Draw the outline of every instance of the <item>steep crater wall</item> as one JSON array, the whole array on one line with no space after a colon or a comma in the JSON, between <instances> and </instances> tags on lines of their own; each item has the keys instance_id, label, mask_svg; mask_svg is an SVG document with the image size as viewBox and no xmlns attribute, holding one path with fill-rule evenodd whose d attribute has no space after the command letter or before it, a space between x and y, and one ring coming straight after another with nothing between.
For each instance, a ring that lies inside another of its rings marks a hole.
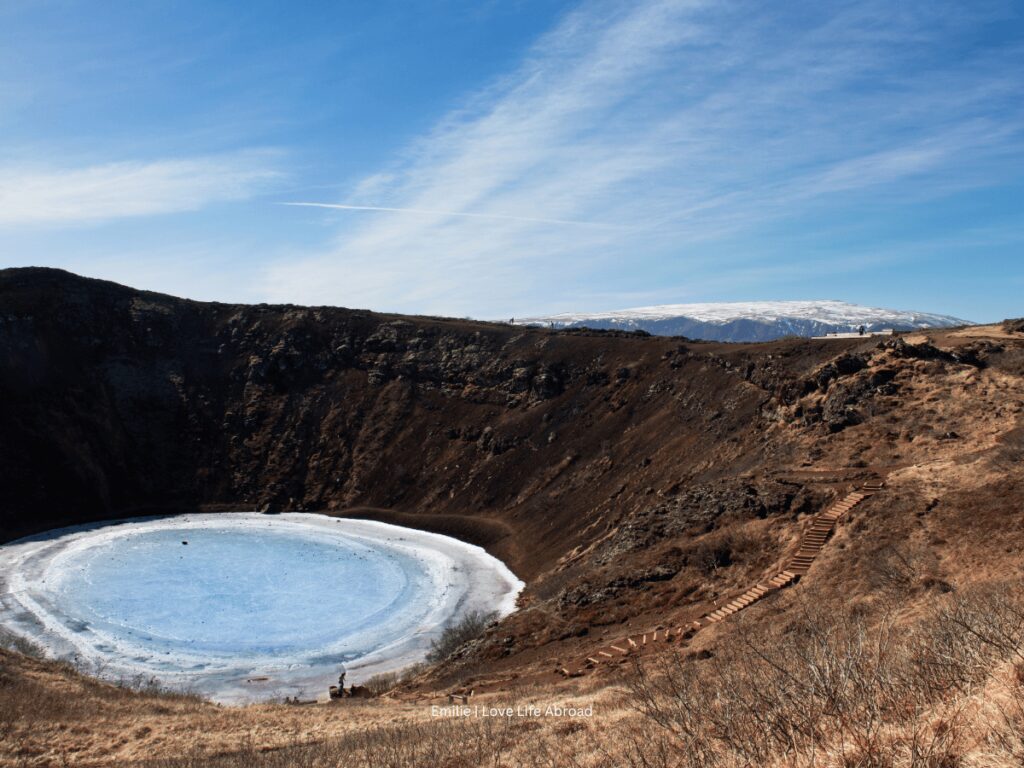
<instances>
[{"instance_id":1,"label":"steep crater wall","mask_svg":"<svg viewBox=\"0 0 1024 768\"><path fill-rule=\"evenodd\" d=\"M41 268L0 271L0 455L6 482L0 506L0 536L6 539L60 525L118 516L200 509L306 510L371 517L449 533L484 545L529 580L604 533L617 521L682 488L756 468L766 455L787 451L763 433L766 406L836 351L804 341L758 346L700 344L611 332L562 332L444 319L394 316L342 309L191 302Z\"/></svg>"}]
</instances>

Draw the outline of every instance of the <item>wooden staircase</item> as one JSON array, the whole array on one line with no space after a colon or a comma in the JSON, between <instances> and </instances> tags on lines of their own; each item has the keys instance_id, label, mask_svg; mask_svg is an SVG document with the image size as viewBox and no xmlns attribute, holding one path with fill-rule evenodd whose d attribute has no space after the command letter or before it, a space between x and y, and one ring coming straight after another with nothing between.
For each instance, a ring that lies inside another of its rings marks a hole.
<instances>
[{"instance_id":1,"label":"wooden staircase","mask_svg":"<svg viewBox=\"0 0 1024 768\"><path fill-rule=\"evenodd\" d=\"M793 583L806 574L828 539L837 521L865 499L884 488L884 481L878 480L864 483L860 490L852 492L813 518L802 535L796 551L785 563L780 571L753 586L729 602L688 625L664 629L629 637L598 650L584 660L579 671L572 672L561 666L558 671L566 677L577 677L586 670L645 650L659 641L668 642L678 639L688 639L701 629L724 620L773 592Z\"/></svg>"}]
</instances>

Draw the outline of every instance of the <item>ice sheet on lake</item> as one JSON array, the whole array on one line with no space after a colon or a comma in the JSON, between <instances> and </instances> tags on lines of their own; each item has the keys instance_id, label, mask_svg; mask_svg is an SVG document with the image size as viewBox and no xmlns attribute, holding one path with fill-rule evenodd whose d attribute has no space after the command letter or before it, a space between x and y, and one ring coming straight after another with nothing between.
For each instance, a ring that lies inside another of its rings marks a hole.
<instances>
[{"instance_id":1,"label":"ice sheet on lake","mask_svg":"<svg viewBox=\"0 0 1024 768\"><path fill-rule=\"evenodd\" d=\"M141 519L63 529L0 546L0 623L43 648L50 656L71 659L103 677L155 679L169 686L193 690L226 703L298 694L301 698L323 695L344 663L350 682L418 661L445 624L472 609L510 613L522 584L504 565L480 548L443 536L369 521L341 520L301 512L270 516L250 512Z\"/></svg>"}]
</instances>

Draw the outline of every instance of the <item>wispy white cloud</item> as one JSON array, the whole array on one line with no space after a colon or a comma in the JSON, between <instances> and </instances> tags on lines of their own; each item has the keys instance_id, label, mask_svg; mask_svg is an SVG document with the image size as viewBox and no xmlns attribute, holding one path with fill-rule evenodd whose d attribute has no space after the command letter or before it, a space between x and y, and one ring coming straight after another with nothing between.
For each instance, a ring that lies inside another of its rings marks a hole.
<instances>
[{"instance_id":1,"label":"wispy white cloud","mask_svg":"<svg viewBox=\"0 0 1024 768\"><path fill-rule=\"evenodd\" d=\"M250 151L190 158L147 161L126 161L67 168L41 167L0 167L0 227L44 225L70 225L124 218L197 210L214 203L244 199L252 196L280 176L275 152Z\"/></svg>"},{"instance_id":2,"label":"wispy white cloud","mask_svg":"<svg viewBox=\"0 0 1024 768\"><path fill-rule=\"evenodd\" d=\"M1007 176L1006 158L1024 155L1024 83L1012 62L1020 50L984 47L955 62L943 49L971 19L935 3L763 4L693 0L643 0L632 3L586 3L538 42L515 71L472 98L412 145L394 165L350 185L343 204L380 210L382 216L343 222L335 245L317 256L283 259L266 270L265 291L273 299L366 305L405 310L492 314L553 308L552 284L564 288L560 309L573 308L573 297L587 295L586 274L603 272L606 284L635 265L653 274L670 264L678 277L743 267L743 253L731 258L702 247L801 213L888 193L904 203L958 184L992 184ZM550 220L600 222L609 228L575 229L545 226ZM400 210L447 212L446 216L405 216ZM529 301L540 291L547 295L543 308Z\"/></svg>"},{"instance_id":3,"label":"wispy white cloud","mask_svg":"<svg viewBox=\"0 0 1024 768\"><path fill-rule=\"evenodd\" d=\"M437 217L460 217L510 221L578 226L591 226L604 227L609 225L588 222L538 217L528 217L466 212L430 210L424 209L324 203L310 202L285 202L280 205L299 207L306 207L348 211L357 211L399 213Z\"/></svg>"}]
</instances>

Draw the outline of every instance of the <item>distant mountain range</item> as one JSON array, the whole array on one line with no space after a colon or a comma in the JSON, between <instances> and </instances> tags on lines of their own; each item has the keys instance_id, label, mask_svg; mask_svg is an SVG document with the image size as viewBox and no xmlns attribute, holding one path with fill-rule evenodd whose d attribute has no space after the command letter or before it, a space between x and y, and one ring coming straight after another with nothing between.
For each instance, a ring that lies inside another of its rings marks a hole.
<instances>
[{"instance_id":1,"label":"distant mountain range","mask_svg":"<svg viewBox=\"0 0 1024 768\"><path fill-rule=\"evenodd\" d=\"M868 307L839 301L821 300L815 301L736 302L662 305L598 313L567 313L538 317L516 319L516 324L567 328L582 327L598 329L641 330L656 335L686 336L690 338L734 342L771 340L789 335L804 336L820 336L829 333L856 332L862 324L869 332L891 329L900 331L968 325L969 321L946 315Z\"/></svg>"}]
</instances>

